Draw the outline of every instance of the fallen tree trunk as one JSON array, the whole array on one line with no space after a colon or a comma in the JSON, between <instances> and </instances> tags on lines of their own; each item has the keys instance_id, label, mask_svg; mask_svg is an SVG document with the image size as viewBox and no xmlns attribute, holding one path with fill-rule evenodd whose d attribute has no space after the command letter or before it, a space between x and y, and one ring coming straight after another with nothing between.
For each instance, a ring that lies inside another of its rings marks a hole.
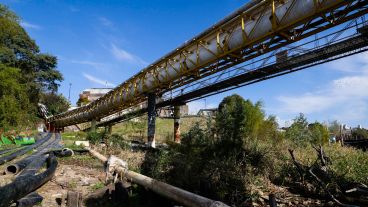
<instances>
[{"instance_id":1,"label":"fallen tree trunk","mask_svg":"<svg viewBox=\"0 0 368 207\"><path fill-rule=\"evenodd\" d=\"M151 178L126 169L122 167L117 167L116 172L127 179L132 182L143 186L162 196L188 207L228 207L226 204L206 198L173 186L156 180ZM105 163L109 160L106 157L94 150L89 149L90 153L95 157L101 161Z\"/></svg>"},{"instance_id":2,"label":"fallen tree trunk","mask_svg":"<svg viewBox=\"0 0 368 207\"><path fill-rule=\"evenodd\" d=\"M0 188L0 207L8 207L11 203L16 201L22 198L27 195L41 186L52 178L56 170L58 163L55 156L50 154L49 158L47 159L47 163L48 167L45 171L39 174L32 176L19 176L11 183Z\"/></svg>"},{"instance_id":3,"label":"fallen tree trunk","mask_svg":"<svg viewBox=\"0 0 368 207\"><path fill-rule=\"evenodd\" d=\"M303 165L297 161L294 155L293 150L289 150L290 155L295 166L297 170L300 175L304 185L306 184L305 181L320 189L338 206L347 207L351 207L368 206L368 199L365 197L368 193L363 185L357 186L359 187L355 188L360 190L360 196L355 197L353 193L350 197L348 194L354 191L353 189L349 190L344 190L344 185L340 185L338 181L337 182L332 179L332 174L329 168L331 161L329 157L327 157L322 147L323 146L316 147L314 146L318 156L317 160L311 166L307 166ZM331 190L328 186L335 182L336 189Z\"/></svg>"}]
</instances>

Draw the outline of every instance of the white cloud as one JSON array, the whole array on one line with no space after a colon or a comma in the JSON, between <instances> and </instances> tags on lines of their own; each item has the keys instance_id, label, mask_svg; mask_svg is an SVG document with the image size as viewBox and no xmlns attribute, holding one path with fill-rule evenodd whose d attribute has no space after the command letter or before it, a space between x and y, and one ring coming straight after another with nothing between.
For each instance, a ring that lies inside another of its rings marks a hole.
<instances>
[{"instance_id":1,"label":"white cloud","mask_svg":"<svg viewBox=\"0 0 368 207\"><path fill-rule=\"evenodd\" d=\"M368 57L366 53L340 60L339 59L338 63L330 64L330 67L335 64L340 68L333 68L341 71L345 71L346 76L330 81L328 84L324 85L322 90L315 89L315 91L299 95L285 96L280 96L276 99L281 103L281 107L278 111L282 113L293 114L301 112L307 114L314 114L328 112L329 117L343 121L363 121L368 119Z\"/></svg>"},{"instance_id":2,"label":"white cloud","mask_svg":"<svg viewBox=\"0 0 368 207\"><path fill-rule=\"evenodd\" d=\"M99 79L89 74L85 73L83 73L83 76L88 80L94 83L104 86L111 87L115 87L115 84L111 83L110 82Z\"/></svg>"},{"instance_id":3,"label":"white cloud","mask_svg":"<svg viewBox=\"0 0 368 207\"><path fill-rule=\"evenodd\" d=\"M358 73L368 73L368 52L363 52L365 53L362 53L351 56L337 60L327 63L322 67L332 69L344 72L349 72L349 73L353 72Z\"/></svg>"},{"instance_id":4,"label":"white cloud","mask_svg":"<svg viewBox=\"0 0 368 207\"><path fill-rule=\"evenodd\" d=\"M77 60L71 60L70 62L72 63L86 65L91 66L97 69L100 69L106 67L106 64L97 62L89 61L85 60L81 61Z\"/></svg>"},{"instance_id":5,"label":"white cloud","mask_svg":"<svg viewBox=\"0 0 368 207\"><path fill-rule=\"evenodd\" d=\"M292 121L293 120L288 120L280 118L281 117L276 116L276 120L280 128L283 127L289 127L291 125Z\"/></svg>"},{"instance_id":6,"label":"white cloud","mask_svg":"<svg viewBox=\"0 0 368 207\"><path fill-rule=\"evenodd\" d=\"M108 19L104 17L99 17L98 19L100 23L101 24L106 27L108 27L112 29L114 29L114 23Z\"/></svg>"},{"instance_id":7,"label":"white cloud","mask_svg":"<svg viewBox=\"0 0 368 207\"><path fill-rule=\"evenodd\" d=\"M29 29L34 29L38 30L41 29L41 26L34 24L32 24L28 22L23 21L19 24L23 27Z\"/></svg>"},{"instance_id":8,"label":"white cloud","mask_svg":"<svg viewBox=\"0 0 368 207\"><path fill-rule=\"evenodd\" d=\"M112 53L117 60L121 61L125 61L130 63L139 65L140 66L144 66L148 65L147 62L146 62L139 57L134 55L123 49L118 47L114 44L111 44L110 52Z\"/></svg>"},{"instance_id":9,"label":"white cloud","mask_svg":"<svg viewBox=\"0 0 368 207\"><path fill-rule=\"evenodd\" d=\"M194 115L196 115L200 109L204 109L217 108L217 105L212 103L207 104L204 100L200 100L198 101L194 101L187 103L189 111L189 114Z\"/></svg>"}]
</instances>

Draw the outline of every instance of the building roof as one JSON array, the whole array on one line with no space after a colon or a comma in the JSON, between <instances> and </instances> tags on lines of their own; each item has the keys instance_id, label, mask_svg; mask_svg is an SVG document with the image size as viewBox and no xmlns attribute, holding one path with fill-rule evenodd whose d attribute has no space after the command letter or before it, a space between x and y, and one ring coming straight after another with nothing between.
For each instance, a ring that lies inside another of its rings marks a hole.
<instances>
[{"instance_id":1,"label":"building roof","mask_svg":"<svg viewBox=\"0 0 368 207\"><path fill-rule=\"evenodd\" d=\"M90 89L86 89L82 91L82 93L86 92L95 93L100 93L98 94L103 93L107 93L111 90L113 89L111 88L88 88Z\"/></svg>"}]
</instances>

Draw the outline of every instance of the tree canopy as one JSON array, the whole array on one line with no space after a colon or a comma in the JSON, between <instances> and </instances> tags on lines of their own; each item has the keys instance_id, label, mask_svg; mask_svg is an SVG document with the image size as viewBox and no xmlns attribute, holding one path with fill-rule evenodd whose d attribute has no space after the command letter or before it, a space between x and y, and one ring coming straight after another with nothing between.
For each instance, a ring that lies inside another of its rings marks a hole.
<instances>
[{"instance_id":1,"label":"tree canopy","mask_svg":"<svg viewBox=\"0 0 368 207\"><path fill-rule=\"evenodd\" d=\"M0 127L11 126L16 127L21 124L21 119L28 120L35 113L36 107L43 93L56 93L60 83L63 79L62 74L56 69L57 65L57 58L49 54L41 53L39 48L35 42L20 25L20 19L15 13L11 11L5 6L0 3L0 80L1 84L0 99L1 110L0 119ZM29 116L27 119L23 116Z\"/></svg>"},{"instance_id":2,"label":"tree canopy","mask_svg":"<svg viewBox=\"0 0 368 207\"><path fill-rule=\"evenodd\" d=\"M0 123L0 127L6 130L13 126L17 126L26 124L29 120L31 116L30 115L34 109L29 103L29 99L27 94L25 90L25 84L21 82L21 74L19 69L4 66L0 64Z\"/></svg>"},{"instance_id":3,"label":"tree canopy","mask_svg":"<svg viewBox=\"0 0 368 207\"><path fill-rule=\"evenodd\" d=\"M327 127L318 122L315 122L311 124L309 124L306 117L301 113L300 115L295 118L292 125L286 130L285 137L291 140L296 144L300 146L306 145L307 143L318 144L323 144L327 142L328 142L329 136L329 131Z\"/></svg>"},{"instance_id":4,"label":"tree canopy","mask_svg":"<svg viewBox=\"0 0 368 207\"><path fill-rule=\"evenodd\" d=\"M50 93L45 93L41 94L40 101L42 103L44 103L47 108L49 113L51 113L48 115L55 115L64 112L68 110L70 106L70 103L63 95L52 92L48 92Z\"/></svg>"},{"instance_id":5,"label":"tree canopy","mask_svg":"<svg viewBox=\"0 0 368 207\"><path fill-rule=\"evenodd\" d=\"M275 139L279 137L277 131L278 125L276 121L276 118L271 116L266 119L265 114L262 108L262 103L260 102L253 103L249 100L245 100L240 96L235 94L231 96L225 97L219 106L218 112L216 116L216 127L217 131L218 139L229 142L236 145L242 145L246 144L247 140L262 139Z\"/></svg>"}]
</instances>

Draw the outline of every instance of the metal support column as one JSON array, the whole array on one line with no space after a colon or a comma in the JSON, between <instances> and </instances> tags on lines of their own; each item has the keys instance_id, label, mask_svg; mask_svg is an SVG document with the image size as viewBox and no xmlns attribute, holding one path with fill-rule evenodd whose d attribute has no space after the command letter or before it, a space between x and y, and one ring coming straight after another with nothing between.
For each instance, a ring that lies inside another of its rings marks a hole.
<instances>
[{"instance_id":1,"label":"metal support column","mask_svg":"<svg viewBox=\"0 0 368 207\"><path fill-rule=\"evenodd\" d=\"M91 132L95 132L96 130L96 121L97 123L96 119L94 119L91 121L91 125L90 130Z\"/></svg>"},{"instance_id":2,"label":"metal support column","mask_svg":"<svg viewBox=\"0 0 368 207\"><path fill-rule=\"evenodd\" d=\"M147 134L148 142L148 146L155 148L155 130L156 112L156 95L152 93L151 93L149 94L148 95L148 127Z\"/></svg>"},{"instance_id":3,"label":"metal support column","mask_svg":"<svg viewBox=\"0 0 368 207\"><path fill-rule=\"evenodd\" d=\"M179 105L175 105L174 108L174 140L176 143L180 143L181 142L180 131L180 119L181 115L180 110L181 107Z\"/></svg>"}]
</instances>

